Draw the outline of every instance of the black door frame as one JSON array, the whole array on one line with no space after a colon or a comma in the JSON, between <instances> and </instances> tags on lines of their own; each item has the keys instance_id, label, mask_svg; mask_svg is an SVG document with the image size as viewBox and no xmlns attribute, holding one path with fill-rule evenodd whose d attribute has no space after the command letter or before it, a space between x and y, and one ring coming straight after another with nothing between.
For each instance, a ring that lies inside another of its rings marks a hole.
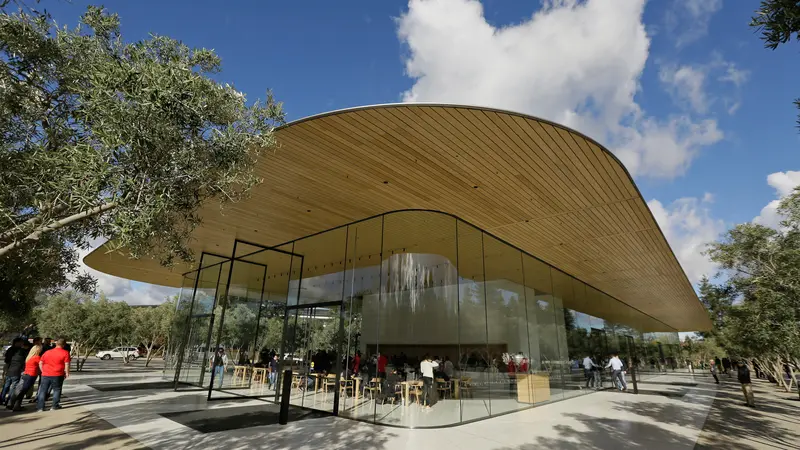
<instances>
[{"instance_id":1,"label":"black door frame","mask_svg":"<svg viewBox=\"0 0 800 450\"><path fill-rule=\"evenodd\" d=\"M339 318L338 323L339 331L337 336L343 336L343 326L341 317L344 306L343 300L337 301L332 301L304 304L299 304L299 295L301 283L298 287L298 304L287 306L285 314L284 327L284 338L283 342L286 342L286 332L288 324L289 316L292 312L303 310L309 310L313 311L319 308L339 307ZM336 377L334 393L333 415L338 415L340 396L340 388L342 370L341 366L342 352L342 340L338 338L335 348L336 356L336 360L334 368ZM296 346L296 336L291 341L292 349L289 353L293 354ZM301 405L301 407L315 410L316 411L329 412L327 411ZM295 331L297 328L297 314L295 314ZM309 363L305 361L307 370ZM281 357L283 356L284 352L282 352Z\"/></svg>"},{"instance_id":2,"label":"black door frame","mask_svg":"<svg viewBox=\"0 0 800 450\"><path fill-rule=\"evenodd\" d=\"M295 257L300 258L300 264L298 281L302 285L302 279L304 256L276 247L283 247L284 245L270 247L240 239L236 239L233 246L232 257L225 257L230 264L230 270L225 290L226 296L229 289L232 271L236 261L263 266L265 270L262 282L262 288L259 305L259 320L263 302L266 279L268 272L268 268L266 264L257 263L242 259L259 253L270 252L274 252L284 254L290 256L286 300L286 312L290 308L289 303L290 292L289 287L292 281L291 275ZM236 251L239 243L258 248L258 250L240 256L236 256ZM287 316L285 311L281 344L279 351L279 356L281 363L284 350L284 344L286 336L286 322ZM229 400L229 398L223 397L212 398L213 384L213 373L212 380L209 386L207 401L222 400ZM237 393L236 398L251 399L262 399L267 398L270 396L258 395L238 395ZM279 402L280 391L275 388L274 399L275 404ZM280 386L281 382L282 367L275 384ZM299 300L299 288L298 290L298 302ZM260 332L258 327L256 333ZM258 339L257 333L255 338Z\"/></svg>"}]
</instances>

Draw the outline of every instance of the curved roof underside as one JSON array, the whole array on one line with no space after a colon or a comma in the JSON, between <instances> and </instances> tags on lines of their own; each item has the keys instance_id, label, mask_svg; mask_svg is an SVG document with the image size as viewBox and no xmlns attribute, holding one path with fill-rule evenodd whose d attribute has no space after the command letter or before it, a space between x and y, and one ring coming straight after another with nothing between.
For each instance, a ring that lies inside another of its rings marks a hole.
<instances>
[{"instance_id":1,"label":"curved roof underside","mask_svg":"<svg viewBox=\"0 0 800 450\"><path fill-rule=\"evenodd\" d=\"M230 256L234 238L273 246L379 214L404 209L422 209L446 212L459 217L641 311L676 330L704 330L710 328L710 320L629 173L610 152L591 139L559 125L516 113L476 107L420 104L391 104L342 110L296 121L276 130L280 148L259 160L257 172L265 181L254 189L250 198L221 210L215 202L200 212L204 222L194 233L192 247L198 255L203 251ZM119 253L107 253L102 246L86 257L85 263L96 270L133 280L178 287L190 266L166 268L149 259L131 260Z\"/></svg>"}]
</instances>

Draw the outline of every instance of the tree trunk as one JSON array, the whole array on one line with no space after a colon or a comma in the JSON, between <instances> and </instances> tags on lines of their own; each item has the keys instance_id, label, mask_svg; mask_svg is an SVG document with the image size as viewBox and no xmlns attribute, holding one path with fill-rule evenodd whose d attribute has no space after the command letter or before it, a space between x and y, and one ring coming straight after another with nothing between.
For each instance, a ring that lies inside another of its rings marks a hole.
<instances>
[{"instance_id":1,"label":"tree trunk","mask_svg":"<svg viewBox=\"0 0 800 450\"><path fill-rule=\"evenodd\" d=\"M791 364L790 363L789 367L791 379L798 388L798 395L800 398L800 384L798 384L797 379L797 378Z\"/></svg>"},{"instance_id":2,"label":"tree trunk","mask_svg":"<svg viewBox=\"0 0 800 450\"><path fill-rule=\"evenodd\" d=\"M92 349L90 349L92 348L87 346L85 353L82 360L79 358L79 362L78 363L80 367L78 371L82 371L86 361L87 360Z\"/></svg>"},{"instance_id":3,"label":"tree trunk","mask_svg":"<svg viewBox=\"0 0 800 450\"><path fill-rule=\"evenodd\" d=\"M146 358L145 367L149 367L149 365L153 357L153 354L152 349L154 345L154 341L151 341L147 349L147 354Z\"/></svg>"},{"instance_id":4,"label":"tree trunk","mask_svg":"<svg viewBox=\"0 0 800 450\"><path fill-rule=\"evenodd\" d=\"M780 361L779 359L775 362L773 362L774 375L780 386L788 393L791 390L787 386L780 365Z\"/></svg>"}]
</instances>

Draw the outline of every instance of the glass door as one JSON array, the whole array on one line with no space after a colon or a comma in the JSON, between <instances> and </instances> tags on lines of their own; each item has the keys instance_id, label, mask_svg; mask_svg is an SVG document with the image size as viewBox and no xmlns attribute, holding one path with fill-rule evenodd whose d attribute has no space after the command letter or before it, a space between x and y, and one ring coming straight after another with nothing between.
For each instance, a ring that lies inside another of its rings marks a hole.
<instances>
[{"instance_id":1,"label":"glass door","mask_svg":"<svg viewBox=\"0 0 800 450\"><path fill-rule=\"evenodd\" d=\"M283 357L283 369L292 368L292 383L290 403L297 406L328 412L335 412L339 394L343 390L340 384L339 369L341 365L339 358L341 337L339 312L340 304L336 303L294 307L288 310L286 330L287 342L286 351Z\"/></svg>"}]
</instances>

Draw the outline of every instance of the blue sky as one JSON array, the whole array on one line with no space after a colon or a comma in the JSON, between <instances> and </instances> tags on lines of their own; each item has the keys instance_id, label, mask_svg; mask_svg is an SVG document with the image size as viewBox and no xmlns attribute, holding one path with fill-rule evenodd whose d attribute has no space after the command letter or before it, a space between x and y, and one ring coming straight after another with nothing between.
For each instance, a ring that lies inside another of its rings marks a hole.
<instances>
[{"instance_id":1,"label":"blue sky","mask_svg":"<svg viewBox=\"0 0 800 450\"><path fill-rule=\"evenodd\" d=\"M796 43L776 51L766 50L748 22L759 2L723 0L586 0L515 1L505 0L350 1L344 2L224 2L174 0L167 2L116 2L105 5L121 16L123 35L127 40L144 39L150 33L169 35L191 46L213 48L222 58L223 72L216 77L235 86L254 101L270 88L284 104L290 120L325 111L359 105L414 100L480 104L531 113L572 126L603 142L626 163L692 281L715 269L700 253L702 245L735 223L750 221L763 213L762 223L774 223L774 201L799 183L798 138L792 99L800 93L790 81L799 69ZM120 281L109 281L100 285L132 302L151 301L166 291ZM74 24L87 3L49 2L42 3L60 23Z\"/></svg>"}]
</instances>

